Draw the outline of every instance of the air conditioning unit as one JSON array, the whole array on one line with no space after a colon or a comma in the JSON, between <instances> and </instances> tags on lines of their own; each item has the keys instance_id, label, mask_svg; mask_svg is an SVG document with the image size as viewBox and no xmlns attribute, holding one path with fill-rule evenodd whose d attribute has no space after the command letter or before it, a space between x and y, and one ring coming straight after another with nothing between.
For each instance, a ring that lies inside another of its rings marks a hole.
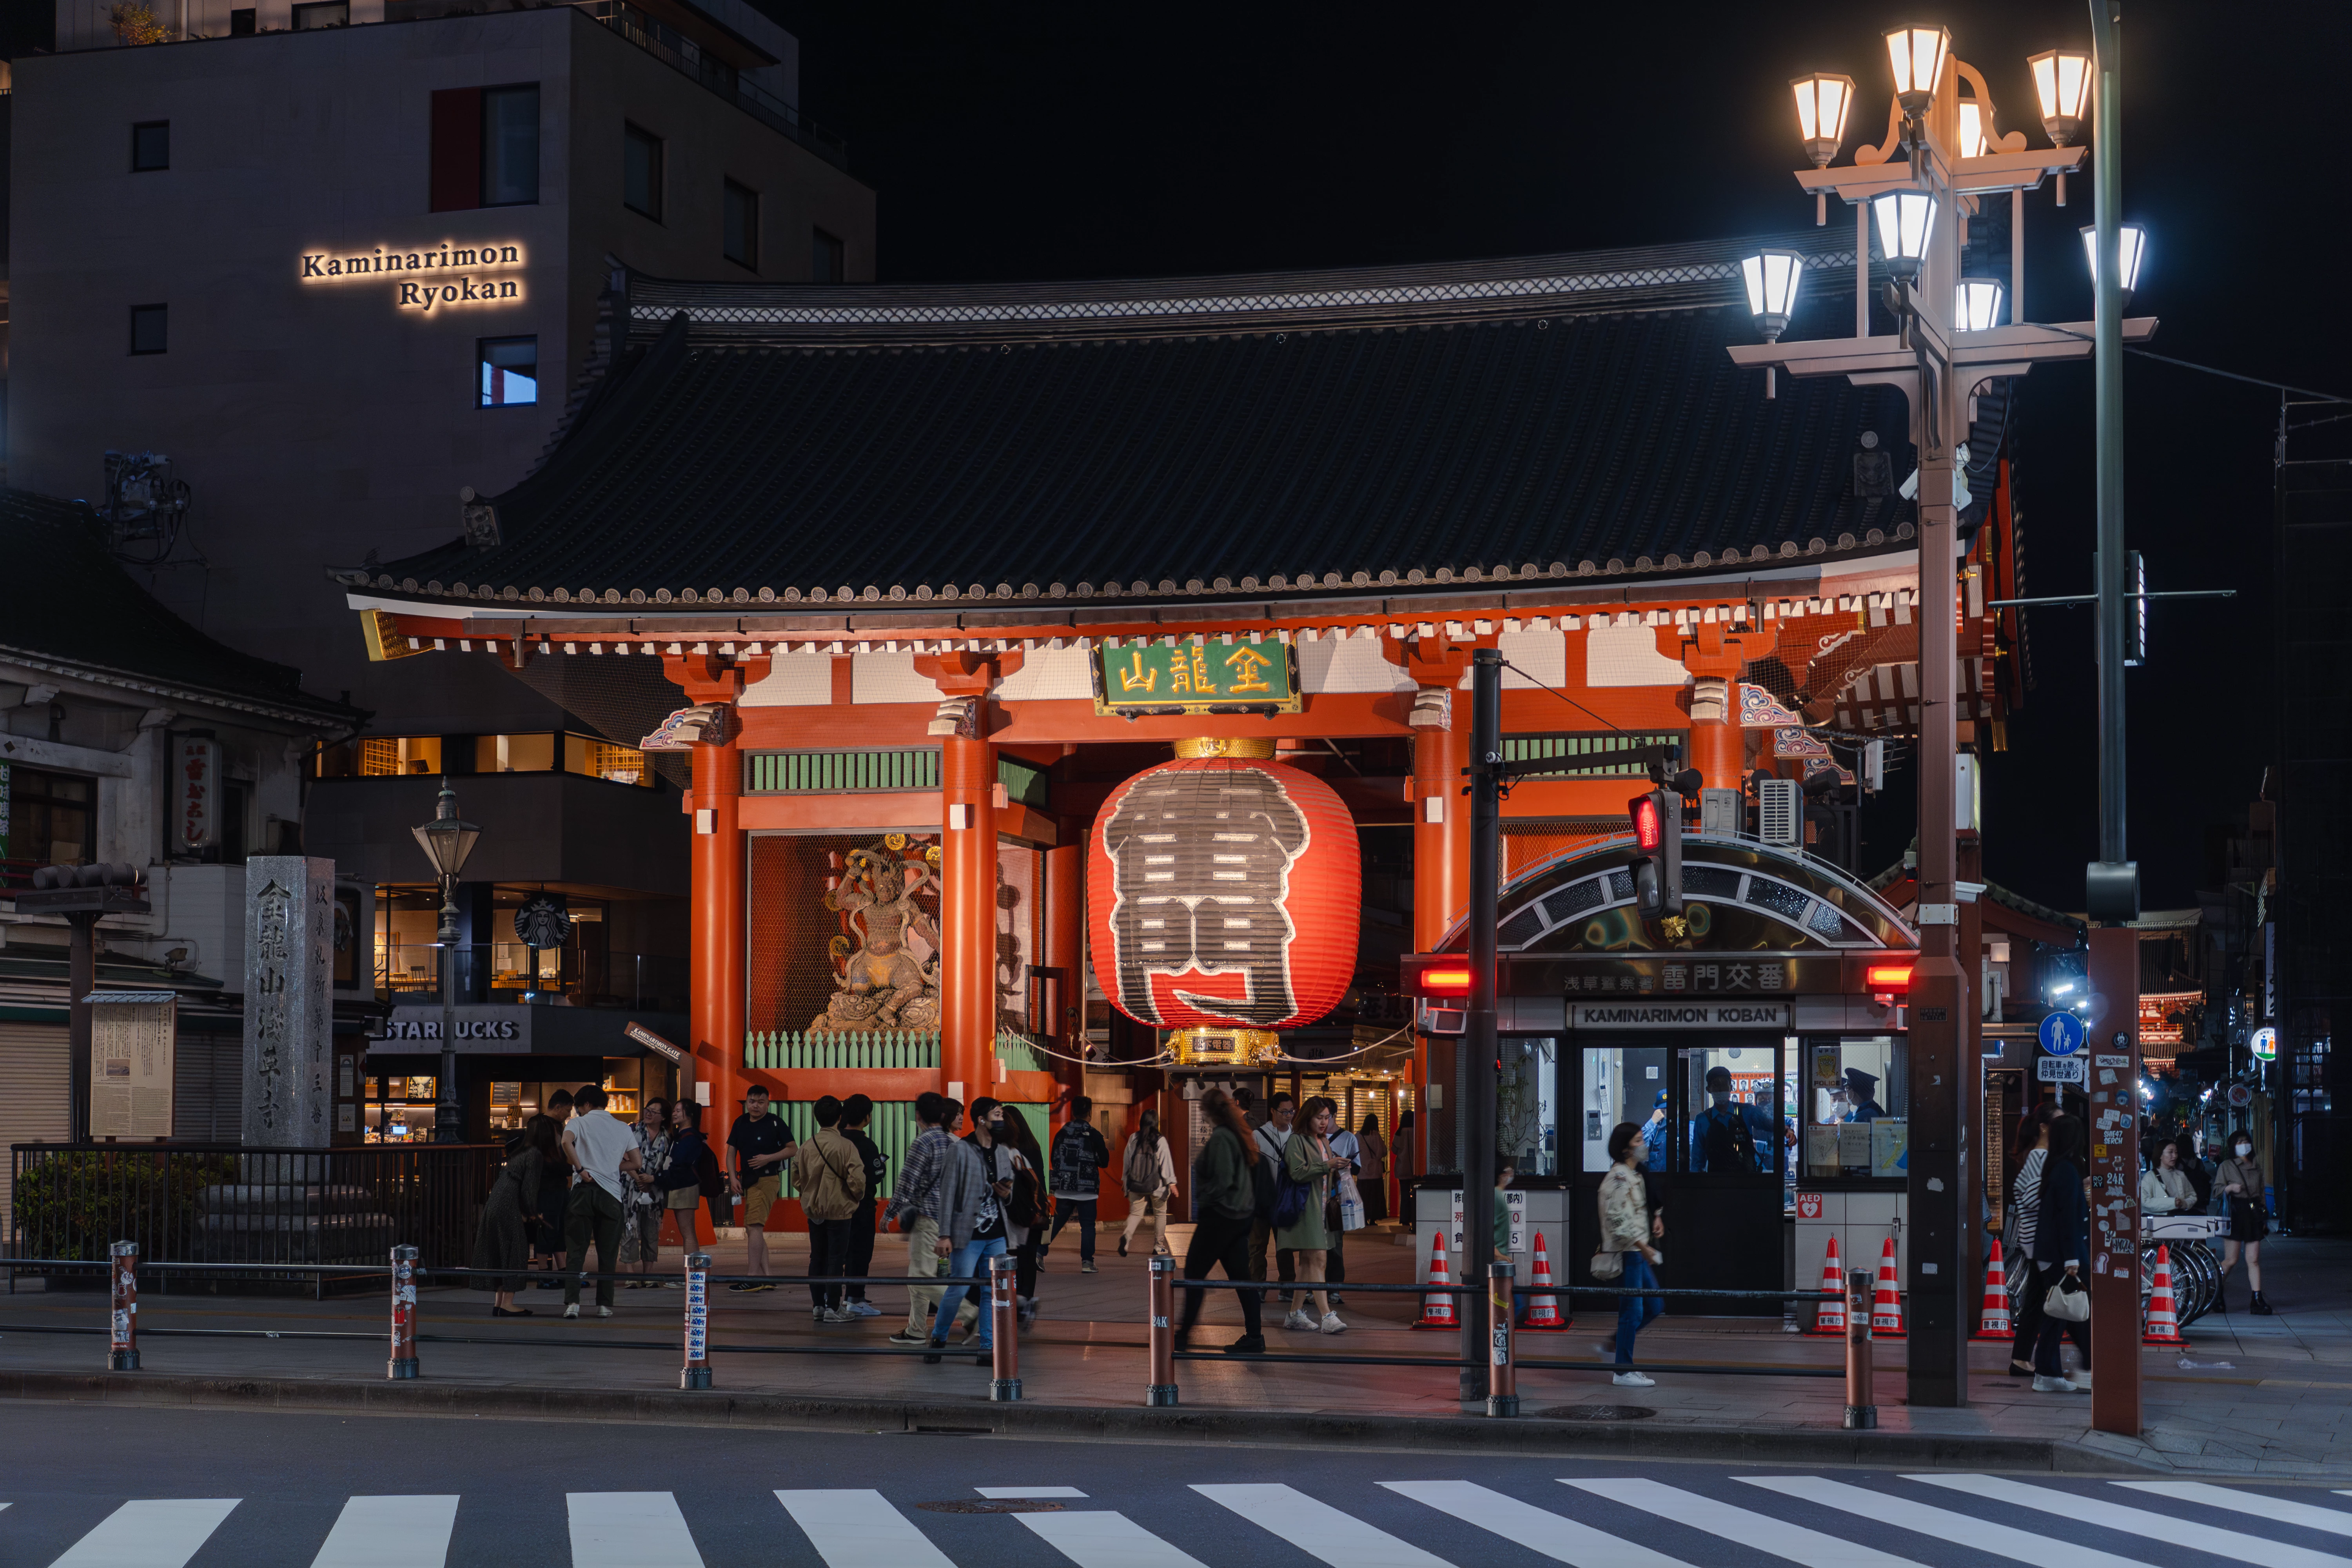
<instances>
[{"instance_id":1,"label":"air conditioning unit","mask_svg":"<svg viewBox=\"0 0 2352 1568\"><path fill-rule=\"evenodd\" d=\"M1764 778L1757 781L1759 807L1758 837L1764 843L1795 847L1802 842L1802 786L1798 781L1780 778Z\"/></svg>"},{"instance_id":2,"label":"air conditioning unit","mask_svg":"<svg viewBox=\"0 0 2352 1568\"><path fill-rule=\"evenodd\" d=\"M1701 808L1701 832L1707 835L1735 837L1740 834L1743 825L1743 796L1737 789L1704 789L1700 792Z\"/></svg>"}]
</instances>

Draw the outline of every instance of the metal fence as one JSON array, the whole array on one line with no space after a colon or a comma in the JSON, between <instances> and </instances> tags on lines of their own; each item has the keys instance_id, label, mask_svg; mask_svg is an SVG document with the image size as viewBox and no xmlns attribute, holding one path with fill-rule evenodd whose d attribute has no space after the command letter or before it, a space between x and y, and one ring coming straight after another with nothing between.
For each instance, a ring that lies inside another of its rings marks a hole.
<instances>
[{"instance_id":1,"label":"metal fence","mask_svg":"<svg viewBox=\"0 0 2352 1568\"><path fill-rule=\"evenodd\" d=\"M234 1144L82 1145L33 1143L12 1145L13 1194L8 1252L17 1258L103 1260L115 1241L136 1241L141 1258L158 1262L246 1266L235 1277L251 1284L268 1280L268 1268L380 1264L394 1242L416 1246L426 1267L454 1267L468 1260L487 1195L505 1152L495 1145L385 1144L313 1150L245 1148ZM315 1281L322 1276L288 1274L284 1280Z\"/></svg>"}]
</instances>

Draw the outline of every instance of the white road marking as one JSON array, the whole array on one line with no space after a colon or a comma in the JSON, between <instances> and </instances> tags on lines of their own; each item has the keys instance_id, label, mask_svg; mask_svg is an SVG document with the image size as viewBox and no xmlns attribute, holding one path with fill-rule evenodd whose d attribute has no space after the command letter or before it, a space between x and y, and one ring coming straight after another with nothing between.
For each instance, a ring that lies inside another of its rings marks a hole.
<instances>
[{"instance_id":1,"label":"white road marking","mask_svg":"<svg viewBox=\"0 0 2352 1568\"><path fill-rule=\"evenodd\" d=\"M1019 1514L1021 1522L1080 1568L1202 1568L1194 1558L1118 1512L1107 1510Z\"/></svg>"},{"instance_id":2,"label":"white road marking","mask_svg":"<svg viewBox=\"0 0 2352 1568\"><path fill-rule=\"evenodd\" d=\"M2063 1561L2071 1568L2149 1568L2147 1563L1904 1498L1830 1479L1799 1476L1738 1477L1734 1479L1795 1499L1839 1510L2037 1566Z\"/></svg>"},{"instance_id":3,"label":"white road marking","mask_svg":"<svg viewBox=\"0 0 2352 1568\"><path fill-rule=\"evenodd\" d=\"M233 1510L240 1499L145 1500L126 1501L57 1560L51 1568L182 1568Z\"/></svg>"},{"instance_id":4,"label":"white road marking","mask_svg":"<svg viewBox=\"0 0 2352 1568\"><path fill-rule=\"evenodd\" d=\"M775 1494L830 1568L954 1568L949 1560L919 1530L877 1490L857 1489L776 1490Z\"/></svg>"},{"instance_id":5,"label":"white road marking","mask_svg":"<svg viewBox=\"0 0 2352 1568\"><path fill-rule=\"evenodd\" d=\"M1087 1494L1078 1489L1068 1487L980 1487L973 1489L984 1498L1002 1500L1014 1500L1084 1499Z\"/></svg>"},{"instance_id":6,"label":"white road marking","mask_svg":"<svg viewBox=\"0 0 2352 1568\"><path fill-rule=\"evenodd\" d=\"M1285 1484L1195 1485L1192 1489L1335 1568L1451 1568L1441 1559Z\"/></svg>"},{"instance_id":7,"label":"white road marking","mask_svg":"<svg viewBox=\"0 0 2352 1568\"><path fill-rule=\"evenodd\" d=\"M1561 1478L1562 1482L1603 1499L1633 1507L1770 1554L1805 1564L1807 1568L1918 1568L1911 1560L1654 1481L1630 1478L1587 1479Z\"/></svg>"},{"instance_id":8,"label":"white road marking","mask_svg":"<svg viewBox=\"0 0 2352 1568\"><path fill-rule=\"evenodd\" d=\"M459 1499L457 1495L349 1497L322 1548L313 1561L312 1568L445 1568Z\"/></svg>"},{"instance_id":9,"label":"white road marking","mask_svg":"<svg viewBox=\"0 0 2352 1568\"><path fill-rule=\"evenodd\" d=\"M1475 1484L1459 1481L1379 1482L1385 1489L1427 1505L1574 1568L1688 1568L1685 1563L1645 1545L1612 1535L1574 1520Z\"/></svg>"},{"instance_id":10,"label":"white road marking","mask_svg":"<svg viewBox=\"0 0 2352 1568\"><path fill-rule=\"evenodd\" d=\"M2264 1568L2347 1568L2352 1560L2111 1502L2087 1495L2029 1485L1992 1476L1928 1474L1904 1478L1999 1501L2056 1514L2093 1527L2143 1536L2229 1559L2263 1564Z\"/></svg>"},{"instance_id":11,"label":"white road marking","mask_svg":"<svg viewBox=\"0 0 2352 1568\"><path fill-rule=\"evenodd\" d=\"M2342 1535L2352 1535L2352 1512L2314 1506L2261 1494L2235 1491L2208 1483L2187 1481L2117 1482L2114 1483L2137 1490L2241 1512L2308 1529Z\"/></svg>"},{"instance_id":12,"label":"white road marking","mask_svg":"<svg viewBox=\"0 0 2352 1568\"><path fill-rule=\"evenodd\" d=\"M705 1568L672 1492L569 1492L566 1497L573 1568Z\"/></svg>"}]
</instances>

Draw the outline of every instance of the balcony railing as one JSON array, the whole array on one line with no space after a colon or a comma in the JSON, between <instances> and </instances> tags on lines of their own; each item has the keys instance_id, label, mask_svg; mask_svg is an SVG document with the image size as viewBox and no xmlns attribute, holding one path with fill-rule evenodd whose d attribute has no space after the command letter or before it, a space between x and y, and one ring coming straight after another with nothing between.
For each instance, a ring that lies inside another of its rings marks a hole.
<instances>
[{"instance_id":1,"label":"balcony railing","mask_svg":"<svg viewBox=\"0 0 2352 1568\"><path fill-rule=\"evenodd\" d=\"M678 1012L687 1010L688 967L684 958L568 946L535 951L517 942L459 945L448 952L459 1000ZM376 947L376 987L380 1000L402 1005L438 1001L445 949L432 943L391 943Z\"/></svg>"},{"instance_id":2,"label":"balcony railing","mask_svg":"<svg viewBox=\"0 0 2352 1568\"><path fill-rule=\"evenodd\" d=\"M693 41L622 0L578 0L575 8L699 82L709 89L840 168L847 169L846 140L804 117L796 108L752 82L743 79L733 66L708 55Z\"/></svg>"}]
</instances>

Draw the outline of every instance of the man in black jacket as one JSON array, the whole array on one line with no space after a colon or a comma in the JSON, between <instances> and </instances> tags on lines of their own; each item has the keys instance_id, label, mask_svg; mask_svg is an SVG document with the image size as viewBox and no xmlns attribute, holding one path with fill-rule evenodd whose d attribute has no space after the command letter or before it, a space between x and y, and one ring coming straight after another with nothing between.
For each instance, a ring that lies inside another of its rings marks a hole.
<instances>
[{"instance_id":1,"label":"man in black jacket","mask_svg":"<svg viewBox=\"0 0 2352 1568\"><path fill-rule=\"evenodd\" d=\"M1037 1250L1042 1259L1066 1226L1075 1217L1079 1224L1081 1271L1095 1273L1095 1232L1101 1169L1108 1163L1108 1148L1102 1135L1091 1123L1092 1100L1085 1095L1074 1095L1069 1103L1069 1119L1055 1135L1050 1150L1051 1179L1056 1211L1053 1230Z\"/></svg>"},{"instance_id":2,"label":"man in black jacket","mask_svg":"<svg viewBox=\"0 0 2352 1568\"><path fill-rule=\"evenodd\" d=\"M887 1178L887 1159L867 1131L874 1110L872 1099L861 1093L845 1100L838 1131L858 1150L866 1174L866 1194L851 1221L846 1272L853 1279L872 1274L877 1199ZM869 1303L865 1284L848 1285L845 1310L858 1317L879 1317L880 1311Z\"/></svg>"}]
</instances>

